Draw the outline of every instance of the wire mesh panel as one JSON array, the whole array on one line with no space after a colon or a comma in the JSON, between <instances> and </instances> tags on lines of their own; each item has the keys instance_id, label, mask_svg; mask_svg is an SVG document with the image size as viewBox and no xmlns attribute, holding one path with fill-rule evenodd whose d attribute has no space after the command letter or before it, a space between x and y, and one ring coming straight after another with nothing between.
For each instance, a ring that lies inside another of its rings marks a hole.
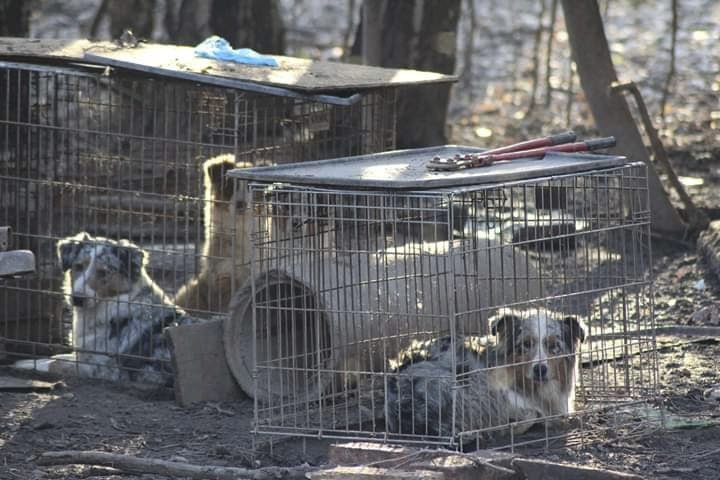
<instances>
[{"instance_id":1,"label":"wire mesh panel","mask_svg":"<svg viewBox=\"0 0 720 480\"><path fill-rule=\"evenodd\" d=\"M254 218L252 281L232 310L237 338L244 338L243 351L254 351L254 361L233 366L241 385L255 393L255 431L266 434L361 438L454 445L517 445L568 437L570 417L591 412L616 416L620 408L653 398L657 381L651 296L649 215L644 165L612 162L603 168L568 173L545 166L546 175L531 175L512 181L494 181L428 190L402 190L403 181L412 182L412 160L407 166L400 157L389 154L337 164L354 165L364 178L355 182L352 169L334 179L329 162L292 169L254 169L230 174L246 182ZM396 179L395 188L357 188L363 184L388 180L368 173L372 159L406 173L407 178ZM570 158L572 165L594 161L595 155ZM468 175L495 175L501 165ZM530 161L533 169L544 164Z\"/></svg>"},{"instance_id":2,"label":"wire mesh panel","mask_svg":"<svg viewBox=\"0 0 720 480\"><path fill-rule=\"evenodd\" d=\"M287 97L90 66L48 66L0 61L0 224L13 227L15 247L34 250L38 264L36 278L4 282L0 287L0 346L6 361L76 350L94 354L83 358L90 363L123 354L120 327L127 325L127 315L160 317L180 306L196 318L225 314L233 289L245 281L249 271L248 219L235 215L236 203L231 183L223 177L230 168L275 164L382 151L394 147L395 88L368 88L345 104L330 104L302 95ZM68 240L68 253L87 253L64 261L59 245ZM150 337L157 336L166 319L161 319L159 327L140 326ZM120 258L108 259L99 254L104 249ZM76 321L83 314L82 333ZM139 358L153 350L143 347ZM81 296L92 299L83 306Z\"/></svg>"}]
</instances>

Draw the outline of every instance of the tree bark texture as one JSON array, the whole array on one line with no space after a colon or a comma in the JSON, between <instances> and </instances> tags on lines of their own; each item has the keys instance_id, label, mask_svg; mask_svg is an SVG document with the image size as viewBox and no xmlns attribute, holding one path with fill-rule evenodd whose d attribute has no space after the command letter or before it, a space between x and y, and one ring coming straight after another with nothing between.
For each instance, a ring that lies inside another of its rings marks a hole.
<instances>
[{"instance_id":1,"label":"tree bark texture","mask_svg":"<svg viewBox=\"0 0 720 480\"><path fill-rule=\"evenodd\" d=\"M153 35L155 6L156 4L155 0L110 0L107 4L107 13L110 23L110 32L111 38L116 39L121 36L126 29L132 30L133 34L139 39L151 39Z\"/></svg>"},{"instance_id":2,"label":"tree bark texture","mask_svg":"<svg viewBox=\"0 0 720 480\"><path fill-rule=\"evenodd\" d=\"M406 68L435 71L453 75L455 67L457 30L461 7L461 0L424 0L420 1L406 0L366 0L363 9L362 33L364 56L367 63L390 68ZM402 89L398 98L397 148L412 148L444 144L448 142L445 127L451 84L442 84L411 87Z\"/></svg>"},{"instance_id":3,"label":"tree bark texture","mask_svg":"<svg viewBox=\"0 0 720 480\"><path fill-rule=\"evenodd\" d=\"M655 232L669 234L675 237L683 237L688 229L669 199L654 167L649 158L648 152L625 99L621 94L614 94L609 90L612 83L617 81L617 75L611 57L597 0L562 0L565 21L573 56L581 83L597 126L603 135L612 135L617 139L618 147L614 148L615 153L626 155L629 159L645 162L648 167L648 175L652 216L652 227Z\"/></svg>"},{"instance_id":4,"label":"tree bark texture","mask_svg":"<svg viewBox=\"0 0 720 480\"><path fill-rule=\"evenodd\" d=\"M29 22L31 11L31 2L24 0L0 0L0 36L21 37L27 37L29 30Z\"/></svg>"},{"instance_id":5,"label":"tree bark texture","mask_svg":"<svg viewBox=\"0 0 720 480\"><path fill-rule=\"evenodd\" d=\"M285 30L280 13L280 6L278 0L248 0L240 2L233 0L168 0L164 22L169 41L176 44L195 45L211 35L217 35L226 39L236 48L251 48L265 54L283 54L286 48L285 37Z\"/></svg>"}]
</instances>

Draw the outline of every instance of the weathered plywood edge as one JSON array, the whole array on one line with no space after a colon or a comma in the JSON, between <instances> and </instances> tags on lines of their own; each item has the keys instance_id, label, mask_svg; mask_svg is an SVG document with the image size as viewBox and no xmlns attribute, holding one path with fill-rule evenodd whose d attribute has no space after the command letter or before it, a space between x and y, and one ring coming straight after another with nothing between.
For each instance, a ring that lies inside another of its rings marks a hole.
<instances>
[{"instance_id":1,"label":"weathered plywood edge","mask_svg":"<svg viewBox=\"0 0 720 480\"><path fill-rule=\"evenodd\" d=\"M110 42L93 42L82 39L65 40L0 37L0 58L5 59L33 58L93 63L206 83L215 84L222 80L236 82L236 87L242 88L244 84L254 84L316 94L326 92L349 92L388 87L455 82L456 76L416 70L383 68L379 67L278 56L273 56L280 64L278 68L246 65L200 58L194 55L194 47L142 43L134 48L124 48Z\"/></svg>"}]
</instances>

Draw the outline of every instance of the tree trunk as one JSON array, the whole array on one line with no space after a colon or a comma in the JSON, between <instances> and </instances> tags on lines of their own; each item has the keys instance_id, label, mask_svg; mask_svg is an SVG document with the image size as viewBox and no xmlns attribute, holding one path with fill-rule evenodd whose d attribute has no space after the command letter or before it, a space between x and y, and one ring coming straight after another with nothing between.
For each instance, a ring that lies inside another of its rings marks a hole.
<instances>
[{"instance_id":1,"label":"tree trunk","mask_svg":"<svg viewBox=\"0 0 720 480\"><path fill-rule=\"evenodd\" d=\"M29 30L29 22L31 11L31 3L26 0L0 0L0 36L23 37L28 36Z\"/></svg>"},{"instance_id":2,"label":"tree trunk","mask_svg":"<svg viewBox=\"0 0 720 480\"><path fill-rule=\"evenodd\" d=\"M121 36L126 29L130 29L138 39L152 39L154 23L155 0L110 0L107 4L107 12L110 22L110 32L111 38L116 39Z\"/></svg>"},{"instance_id":3,"label":"tree trunk","mask_svg":"<svg viewBox=\"0 0 720 480\"><path fill-rule=\"evenodd\" d=\"M597 126L603 135L613 135L617 140L618 146L615 153L623 154L633 160L647 163L650 194L650 206L652 210L652 227L655 231L682 237L686 232L686 226L676 210L672 205L649 158L647 150L627 104L622 94L611 94L610 85L618 79L611 58L599 8L596 0L562 0L567 32L581 83Z\"/></svg>"},{"instance_id":4,"label":"tree trunk","mask_svg":"<svg viewBox=\"0 0 720 480\"><path fill-rule=\"evenodd\" d=\"M392 68L408 68L452 74L455 68L456 38L461 5L461 0L426 0L422 1L400 0L366 0L363 9L363 53L366 63ZM402 89L398 97L397 148L412 148L444 144L448 141L445 128L451 84L442 84L411 87Z\"/></svg>"},{"instance_id":5,"label":"tree trunk","mask_svg":"<svg viewBox=\"0 0 720 480\"><path fill-rule=\"evenodd\" d=\"M280 13L279 0L248 0L241 2L234 0L175 0L168 3L164 22L169 42L187 45L195 45L211 35L218 35L228 40L234 48L251 48L265 54L282 54L285 50L285 30Z\"/></svg>"},{"instance_id":6,"label":"tree trunk","mask_svg":"<svg viewBox=\"0 0 720 480\"><path fill-rule=\"evenodd\" d=\"M258 0L239 2L235 0L214 0L211 7L210 26L213 33L225 38L236 48L251 48L265 54L282 54L285 50L285 31L277 1Z\"/></svg>"}]
</instances>

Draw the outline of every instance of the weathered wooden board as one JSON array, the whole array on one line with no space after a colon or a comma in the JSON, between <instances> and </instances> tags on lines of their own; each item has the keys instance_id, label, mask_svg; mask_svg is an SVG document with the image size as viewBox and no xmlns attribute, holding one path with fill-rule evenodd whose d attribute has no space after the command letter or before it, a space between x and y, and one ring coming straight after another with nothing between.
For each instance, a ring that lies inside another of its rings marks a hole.
<instances>
[{"instance_id":1,"label":"weathered wooden board","mask_svg":"<svg viewBox=\"0 0 720 480\"><path fill-rule=\"evenodd\" d=\"M0 58L9 59L16 58L46 58L59 60L80 61L83 59L86 51L91 48L98 51L110 51L118 46L110 42L93 42L83 39L34 39L10 37L0 37Z\"/></svg>"},{"instance_id":2,"label":"weathered wooden board","mask_svg":"<svg viewBox=\"0 0 720 480\"><path fill-rule=\"evenodd\" d=\"M380 87L451 82L456 81L457 77L436 73L402 69L391 69L351 64L346 64L280 56L273 56L279 63L278 67L253 66L195 57L193 47L141 43L135 48L125 48L109 42L91 42L87 40L45 40L0 38L0 58L41 57L90 62L209 83L212 77L284 88L292 90L308 92L354 91Z\"/></svg>"},{"instance_id":3,"label":"weathered wooden board","mask_svg":"<svg viewBox=\"0 0 720 480\"><path fill-rule=\"evenodd\" d=\"M306 477L312 480L396 480L442 480L446 478L442 472L426 471L409 471L361 466L353 467L340 466L307 473Z\"/></svg>"},{"instance_id":4,"label":"weathered wooden board","mask_svg":"<svg viewBox=\"0 0 720 480\"><path fill-rule=\"evenodd\" d=\"M26 379L6 376L0 376L0 392L44 392L51 391L64 385L63 382L49 382L30 379Z\"/></svg>"},{"instance_id":5,"label":"weathered wooden board","mask_svg":"<svg viewBox=\"0 0 720 480\"><path fill-rule=\"evenodd\" d=\"M231 401L245 398L244 394L237 385L227 365L224 351L222 321L209 321L204 323L174 327L168 329L168 335L173 353L173 365L175 373L175 381L174 385L176 401L183 406L188 406L196 402L205 401Z\"/></svg>"}]
</instances>

